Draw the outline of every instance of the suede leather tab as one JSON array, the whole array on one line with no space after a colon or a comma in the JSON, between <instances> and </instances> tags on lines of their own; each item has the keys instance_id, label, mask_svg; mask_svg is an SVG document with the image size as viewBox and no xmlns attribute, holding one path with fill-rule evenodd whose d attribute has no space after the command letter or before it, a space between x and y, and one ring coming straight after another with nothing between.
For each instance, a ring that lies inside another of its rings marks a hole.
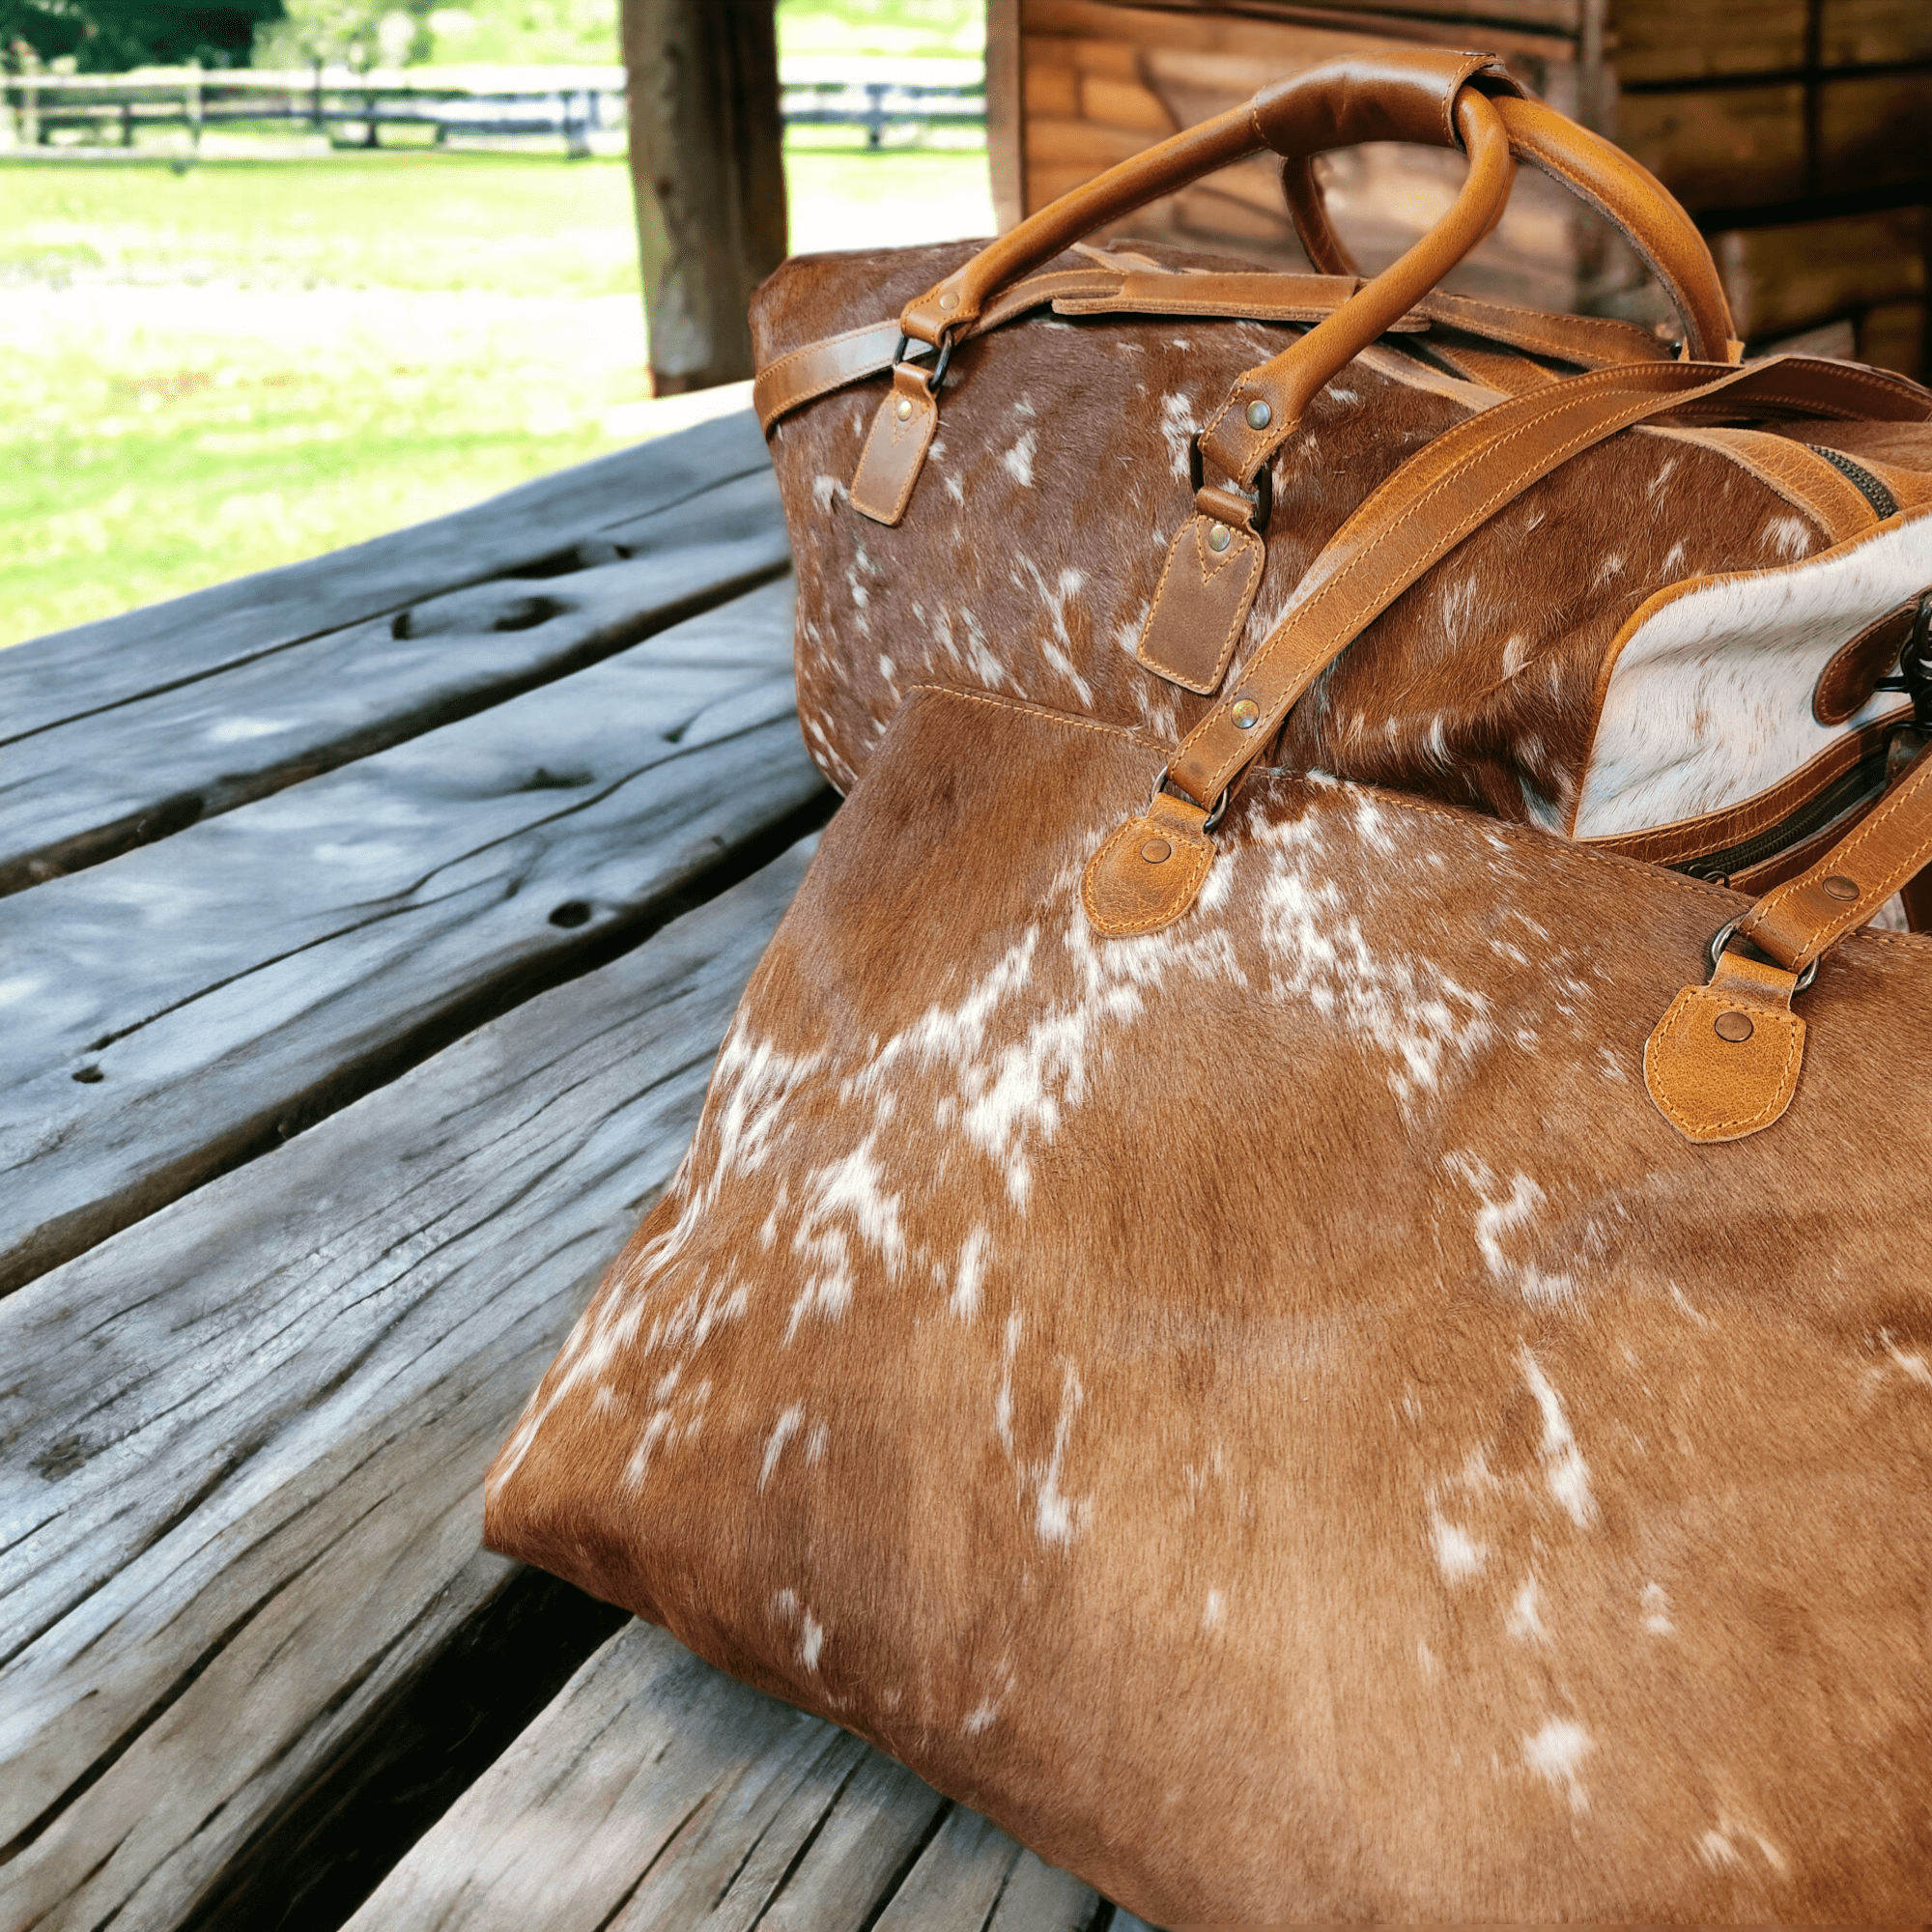
<instances>
[{"instance_id":1,"label":"suede leather tab","mask_svg":"<svg viewBox=\"0 0 1932 1932\"><path fill-rule=\"evenodd\" d=\"M1145 810L1133 814L1111 834L1086 867L1082 886L1083 905L1094 930L1107 937L1131 937L1158 930L1179 918L1194 902L1213 859L1213 848L1203 828L1208 812L1191 801L1159 792Z\"/></svg>"},{"instance_id":2,"label":"suede leather tab","mask_svg":"<svg viewBox=\"0 0 1932 1932\"><path fill-rule=\"evenodd\" d=\"M1719 1143L1748 1137L1776 1122L1793 1097L1803 1062L1805 1025L1789 1008L1797 975L1726 951L1707 985L1683 988L1646 1042L1644 1054L1645 1086L1656 1106L1678 1131L1696 1143ZM1743 1039L1728 1037L1719 1026L1728 1021L1730 1034L1742 1031L1740 1015L1750 1027Z\"/></svg>"},{"instance_id":3,"label":"suede leather tab","mask_svg":"<svg viewBox=\"0 0 1932 1932\"><path fill-rule=\"evenodd\" d=\"M1223 523L1198 511L1186 520L1174 539L1135 652L1141 665L1187 691L1208 696L1219 687L1243 630L1264 570L1264 541L1244 525ZM1210 535L1221 527L1230 531L1226 550L1216 553L1210 546Z\"/></svg>"},{"instance_id":4,"label":"suede leather tab","mask_svg":"<svg viewBox=\"0 0 1932 1932\"><path fill-rule=\"evenodd\" d=\"M892 384L872 422L851 488L852 508L879 524L895 526L902 517L938 425L938 409L923 370L903 361L894 367Z\"/></svg>"}]
</instances>

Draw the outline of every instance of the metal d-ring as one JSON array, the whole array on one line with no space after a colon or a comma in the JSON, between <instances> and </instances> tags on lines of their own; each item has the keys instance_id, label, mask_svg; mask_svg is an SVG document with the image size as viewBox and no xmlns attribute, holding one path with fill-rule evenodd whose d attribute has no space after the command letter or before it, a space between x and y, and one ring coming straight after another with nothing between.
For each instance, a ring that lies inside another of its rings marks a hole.
<instances>
[{"instance_id":1,"label":"metal d-ring","mask_svg":"<svg viewBox=\"0 0 1932 1932\"><path fill-rule=\"evenodd\" d=\"M949 367L952 349L952 336L950 328L942 332L936 363L925 376L925 384L930 395L936 396ZM905 358L911 338L901 331L892 361L892 366L897 367Z\"/></svg>"},{"instance_id":2,"label":"metal d-ring","mask_svg":"<svg viewBox=\"0 0 1932 1932\"><path fill-rule=\"evenodd\" d=\"M1230 485L1233 494L1241 497L1253 506L1249 526L1256 535L1264 535L1270 520L1273 504L1272 467L1264 463L1255 476L1255 491L1251 494ZM1204 485L1205 471L1201 448L1201 435L1197 433L1189 439L1188 451L1190 486L1197 494Z\"/></svg>"},{"instance_id":3,"label":"metal d-ring","mask_svg":"<svg viewBox=\"0 0 1932 1932\"><path fill-rule=\"evenodd\" d=\"M1721 953L1742 923L1742 920L1733 920L1720 927L1710 942L1709 952L1712 973L1714 977ZM1819 958L1814 958L1798 975L1792 990L1794 996L1806 990L1815 980L1820 962Z\"/></svg>"},{"instance_id":4,"label":"metal d-ring","mask_svg":"<svg viewBox=\"0 0 1932 1932\"><path fill-rule=\"evenodd\" d=\"M1231 797L1233 786L1225 787L1203 823L1203 833L1213 831L1222 820ZM1156 775L1145 810L1150 812L1154 802L1160 795L1169 779L1169 769L1164 765Z\"/></svg>"}]
</instances>

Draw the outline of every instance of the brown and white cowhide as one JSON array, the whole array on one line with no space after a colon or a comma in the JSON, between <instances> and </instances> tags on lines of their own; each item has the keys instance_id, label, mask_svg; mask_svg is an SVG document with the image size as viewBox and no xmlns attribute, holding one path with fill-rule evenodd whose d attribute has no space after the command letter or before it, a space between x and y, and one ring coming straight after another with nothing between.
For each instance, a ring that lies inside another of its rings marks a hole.
<instances>
[{"instance_id":1,"label":"brown and white cowhide","mask_svg":"<svg viewBox=\"0 0 1932 1932\"><path fill-rule=\"evenodd\" d=\"M1799 1003L1811 1032L1797 1098L1775 1129L1715 1148L1686 1142L1645 1097L1643 1040L1741 899L1718 888L1458 810L1320 779L1258 782L1233 808L1197 905L1158 935L1100 941L1080 910L1080 869L1162 758L1153 738L976 695L909 691L745 996L689 1158L545 1378L490 1479L490 1541L658 1622L723 1667L855 1730L1148 1918L1168 1924L1335 1918L1755 1921L1923 1919L1932 1890L1932 1115L1902 1100L1897 1069L1932 1060L1931 939L1870 931L1844 942Z\"/></svg>"},{"instance_id":2,"label":"brown and white cowhide","mask_svg":"<svg viewBox=\"0 0 1932 1932\"><path fill-rule=\"evenodd\" d=\"M1837 574L1806 595L1820 613L1803 642L1770 666L1759 599L1703 636L1700 664L1759 696L1728 731L1697 704L1698 663L1682 678L1659 677L1645 649L1609 660L1632 619L1652 600L1707 578L1772 573L1776 607L1797 564L1834 546L1822 519L1718 434L1635 428L1581 453L1512 503L1438 563L1364 632L1289 718L1275 762L1397 787L1587 838L1674 822L1684 796L1734 805L1797 771L1824 740L1857 732L1885 703L1829 734L1810 721L1810 683L1836 649L1890 607L1861 594L1903 575L1891 602L1932 584L1932 522L1925 521L1874 570ZM1290 325L1122 315L1065 319L1042 313L960 346L940 396L940 428L901 523L886 528L851 509L848 487L886 382L879 376L827 395L776 423L770 439L799 575L797 651L801 717L810 752L841 790L861 776L903 694L924 681L977 689L1142 729L1174 744L1211 703L1151 674L1134 656L1174 531L1193 508L1186 449L1245 371L1293 339ZM1389 336L1357 356L1319 396L1273 464L1274 509L1264 575L1226 688L1276 623L1314 556L1368 495L1427 441L1502 396L1429 365L1428 336ZM888 316L975 252L960 245L793 260L760 290L752 319L759 365L811 341ZM1767 426L1918 477L1918 504L1932 501L1932 425L1812 420ZM1608 721L1638 714L1675 741L1697 741L1678 773L1662 746L1651 754L1652 781L1624 802L1625 744L1596 745L1606 678L1615 684ZM1253 266L1135 242L1164 268ZM1772 683L1779 693L1776 730L1758 731Z\"/></svg>"}]
</instances>

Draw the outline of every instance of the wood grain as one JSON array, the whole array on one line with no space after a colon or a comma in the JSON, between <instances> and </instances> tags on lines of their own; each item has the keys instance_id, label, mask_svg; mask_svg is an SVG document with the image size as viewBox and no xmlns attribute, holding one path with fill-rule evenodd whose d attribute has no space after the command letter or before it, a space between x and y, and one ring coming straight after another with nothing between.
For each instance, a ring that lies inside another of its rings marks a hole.
<instances>
[{"instance_id":1,"label":"wood grain","mask_svg":"<svg viewBox=\"0 0 1932 1932\"><path fill-rule=\"evenodd\" d=\"M296 1141L164 1210L0 1304L0 1924L176 1926L262 1823L283 1809L497 1588L511 1566L479 1550L481 1473L603 1267L675 1166L694 1124L717 1039L804 867L797 851L599 971L528 1002Z\"/></svg>"},{"instance_id":2,"label":"wood grain","mask_svg":"<svg viewBox=\"0 0 1932 1932\"><path fill-rule=\"evenodd\" d=\"M637 1622L611 1639L505 1755L430 1831L349 1923L359 1932L489 1932L509 1924L534 1932L846 1932L874 1923L885 1932L1084 1932L1110 1910L1088 1887L1023 1851L1010 1837L848 1735L722 1676L655 1628Z\"/></svg>"},{"instance_id":3,"label":"wood grain","mask_svg":"<svg viewBox=\"0 0 1932 1932\"><path fill-rule=\"evenodd\" d=\"M416 600L513 573L723 482L769 469L755 416L745 411L536 479L471 508L319 557L244 577L175 600L14 646L0 655L0 747L71 718L87 716L319 635L394 611Z\"/></svg>"},{"instance_id":4,"label":"wood grain","mask_svg":"<svg viewBox=\"0 0 1932 1932\"><path fill-rule=\"evenodd\" d=\"M0 901L7 1027L0 1034L0 1288L14 1288L371 1087L514 1000L637 938L725 860L793 822L824 790L800 740L791 696L789 582L773 584L562 680L98 867Z\"/></svg>"},{"instance_id":5,"label":"wood grain","mask_svg":"<svg viewBox=\"0 0 1932 1932\"><path fill-rule=\"evenodd\" d=\"M324 634L40 731L6 749L6 788L0 792L0 895L119 854L484 708L550 679L572 672L784 571L789 555L775 482L768 469L719 486L575 546L573 559L588 566L538 579L513 575L418 601L390 615Z\"/></svg>"}]
</instances>

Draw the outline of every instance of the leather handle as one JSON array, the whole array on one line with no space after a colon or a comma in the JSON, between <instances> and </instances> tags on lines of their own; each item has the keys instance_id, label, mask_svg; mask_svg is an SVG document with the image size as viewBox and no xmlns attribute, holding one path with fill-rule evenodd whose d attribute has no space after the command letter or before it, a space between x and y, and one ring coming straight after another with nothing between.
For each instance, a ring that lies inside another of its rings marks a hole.
<instances>
[{"instance_id":1,"label":"leather handle","mask_svg":"<svg viewBox=\"0 0 1932 1932\"><path fill-rule=\"evenodd\" d=\"M1702 236L1690 215L1656 177L1619 148L1539 101L1499 96L1495 102L1515 157L1544 171L1615 226L1644 261L1671 298L1685 327L1687 359L1735 363L1741 352L1721 280ZM1321 273L1355 275L1360 271L1334 230L1312 168L1313 154L1287 156L1282 166L1282 188L1299 238L1313 267Z\"/></svg>"},{"instance_id":2,"label":"leather handle","mask_svg":"<svg viewBox=\"0 0 1932 1932\"><path fill-rule=\"evenodd\" d=\"M1739 412L1920 422L1932 417L1932 401L1914 384L1859 366L1785 356L1744 368L1665 361L1617 365L1562 380L1482 412L1437 436L1384 482L1350 518L1304 573L1283 616L1223 696L1172 753L1165 776L1175 793L1159 793L1150 810L1164 815L1157 840L1190 857L1187 867L1139 864L1149 812L1133 811L1095 852L1083 884L1083 897L1097 931L1121 935L1157 931L1184 914L1207 872L1208 833L1226 796L1271 741L1281 721L1327 665L1425 571L1516 497L1573 456L1634 423L1663 415L1687 422Z\"/></svg>"},{"instance_id":3,"label":"leather handle","mask_svg":"<svg viewBox=\"0 0 1932 1932\"><path fill-rule=\"evenodd\" d=\"M1381 139L1446 147L1458 146L1457 99L1472 80L1485 92L1520 92L1494 55L1420 49L1344 58L1321 64L1263 88L1251 100L1161 142L1082 185L1032 215L905 306L899 324L907 337L936 345L947 331L971 327L994 293L1101 226L1224 166L1264 150L1294 156Z\"/></svg>"},{"instance_id":4,"label":"leather handle","mask_svg":"<svg viewBox=\"0 0 1932 1932\"><path fill-rule=\"evenodd\" d=\"M1790 973L1800 974L1846 933L1868 923L1881 906L1932 862L1932 749L1922 750L1871 813L1804 873L1766 894L1738 923L1738 932Z\"/></svg>"}]
</instances>

